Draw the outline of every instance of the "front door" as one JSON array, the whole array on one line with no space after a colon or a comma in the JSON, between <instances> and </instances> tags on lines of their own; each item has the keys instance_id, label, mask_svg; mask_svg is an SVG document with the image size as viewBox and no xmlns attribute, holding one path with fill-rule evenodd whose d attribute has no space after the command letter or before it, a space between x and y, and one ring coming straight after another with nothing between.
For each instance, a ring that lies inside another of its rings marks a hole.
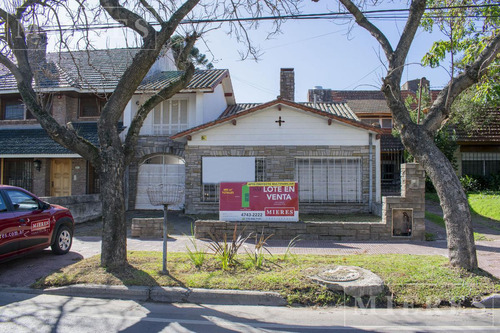
<instances>
[{"instance_id":1,"label":"front door","mask_svg":"<svg viewBox=\"0 0 500 333\"><path fill-rule=\"evenodd\" d=\"M52 159L51 166L51 196L55 196L58 197L63 196L67 196L71 195L71 159Z\"/></svg>"}]
</instances>

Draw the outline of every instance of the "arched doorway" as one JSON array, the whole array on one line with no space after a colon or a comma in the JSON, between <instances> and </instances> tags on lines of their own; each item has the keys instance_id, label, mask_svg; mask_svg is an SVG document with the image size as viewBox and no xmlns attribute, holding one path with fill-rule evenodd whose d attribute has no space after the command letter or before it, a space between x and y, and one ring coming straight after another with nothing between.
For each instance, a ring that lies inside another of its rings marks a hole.
<instances>
[{"instance_id":1,"label":"arched doorway","mask_svg":"<svg viewBox=\"0 0 500 333\"><path fill-rule=\"evenodd\" d=\"M135 209L151 209L155 210L162 209L164 207L151 205L147 192L148 187L152 185L165 184L172 184L185 185L185 163L183 159L179 157L171 155L156 155L145 160L139 167L136 198ZM170 209L175 210L183 209L184 205L184 199L181 204L169 207Z\"/></svg>"}]
</instances>

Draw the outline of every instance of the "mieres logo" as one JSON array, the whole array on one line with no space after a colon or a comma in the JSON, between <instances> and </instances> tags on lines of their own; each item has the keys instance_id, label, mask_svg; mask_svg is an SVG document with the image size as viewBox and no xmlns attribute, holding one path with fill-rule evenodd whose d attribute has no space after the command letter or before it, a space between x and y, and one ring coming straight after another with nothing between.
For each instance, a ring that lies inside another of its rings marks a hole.
<instances>
[{"instance_id":1,"label":"mieres logo","mask_svg":"<svg viewBox=\"0 0 500 333\"><path fill-rule=\"evenodd\" d=\"M49 227L50 223L50 219L47 219L45 220L34 222L31 224L31 231L35 231L45 229Z\"/></svg>"},{"instance_id":2,"label":"mieres logo","mask_svg":"<svg viewBox=\"0 0 500 333\"><path fill-rule=\"evenodd\" d=\"M279 207L281 208L266 207L265 210L265 216L294 216L295 210L293 207Z\"/></svg>"}]
</instances>

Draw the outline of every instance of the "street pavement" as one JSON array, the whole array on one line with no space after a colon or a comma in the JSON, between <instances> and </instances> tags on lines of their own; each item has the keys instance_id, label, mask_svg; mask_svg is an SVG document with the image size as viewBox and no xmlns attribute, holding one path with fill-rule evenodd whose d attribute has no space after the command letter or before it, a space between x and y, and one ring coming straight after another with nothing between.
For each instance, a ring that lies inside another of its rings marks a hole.
<instances>
[{"instance_id":1,"label":"street pavement","mask_svg":"<svg viewBox=\"0 0 500 333\"><path fill-rule=\"evenodd\" d=\"M108 333L121 332L133 333L156 332L201 332L205 333L256 332L423 332L500 332L500 309L429 308L423 309L400 308L396 309L375 309L366 304L356 308L343 307L327 308L275 307L229 305L185 304L169 304L92 298L0 292L0 332L32 333L67 332L77 333L90 332L104 332Z\"/></svg>"},{"instance_id":2,"label":"street pavement","mask_svg":"<svg viewBox=\"0 0 500 333\"><path fill-rule=\"evenodd\" d=\"M56 256L47 250L5 263L0 265L0 292L5 292L11 289L19 293L25 292L30 285L40 278L80 260L99 254L101 249L101 241L102 221L93 222L77 225L71 251L67 255ZM391 254L432 255L447 256L446 240L438 236L436 241L420 242L410 241L386 242L350 242L301 240L292 248L288 248L288 241L268 240L267 249L273 254L282 254L289 250L295 254L342 255L369 254ZM480 241L476 242L480 267L500 279L500 237L495 229L489 229L483 226L481 230L488 237L489 241ZM181 214L169 212L169 225L168 252L184 252L188 247L192 247L193 239L185 234L190 234L192 219ZM104 297L113 298L117 295L134 295L141 292L143 296L136 298L144 301L153 299L156 291L146 288L142 290L115 290L108 288L104 290L96 286L91 294L82 286L73 287L53 292L65 295L95 295L97 298L100 292ZM163 241L159 239L145 239L133 238L129 235L127 242L128 251L162 251ZM193 299L202 294L205 300L212 298L203 290L193 291L171 291L159 290L158 301L166 294L179 296L176 301ZM132 218L138 216L161 217L161 212L131 212L127 214L129 226ZM232 291L224 291L216 297L235 300L242 299L239 295L234 295ZM433 224L429 224L428 230L441 236L444 230L440 230ZM207 241L196 240L198 246L209 251ZM247 242L240 251L253 250L253 242ZM252 295L252 297L264 299L265 295ZM279 300L272 304L278 305L283 300ZM437 212L437 207L430 207ZM271 301L277 301L272 296Z\"/></svg>"}]
</instances>

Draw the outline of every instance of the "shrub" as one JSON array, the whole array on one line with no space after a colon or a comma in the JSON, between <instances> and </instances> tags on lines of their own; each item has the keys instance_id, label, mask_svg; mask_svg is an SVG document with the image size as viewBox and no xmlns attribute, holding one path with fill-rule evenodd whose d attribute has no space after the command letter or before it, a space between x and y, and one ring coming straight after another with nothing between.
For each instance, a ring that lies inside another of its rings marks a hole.
<instances>
[{"instance_id":1,"label":"shrub","mask_svg":"<svg viewBox=\"0 0 500 333\"><path fill-rule=\"evenodd\" d=\"M247 251L247 254L250 259L250 260L254 267L259 268L261 268L264 262L265 252L272 256L271 252L267 249L267 240L273 236L273 234L270 235L266 237L263 230L262 230L261 234L255 236L255 244L254 251L255 252L251 253Z\"/></svg>"},{"instance_id":2,"label":"shrub","mask_svg":"<svg viewBox=\"0 0 500 333\"><path fill-rule=\"evenodd\" d=\"M466 192L492 191L500 191L500 174L495 174L487 176L474 176L466 175L460 178L460 180L465 191Z\"/></svg>"},{"instance_id":3,"label":"shrub","mask_svg":"<svg viewBox=\"0 0 500 333\"><path fill-rule=\"evenodd\" d=\"M191 250L186 244L186 248L188 256L190 260L196 268L200 268L203 264L205 260L206 253L204 250L200 249L196 241L194 234L193 226L191 224L191 235L189 239L193 248L193 250Z\"/></svg>"},{"instance_id":4,"label":"shrub","mask_svg":"<svg viewBox=\"0 0 500 333\"><path fill-rule=\"evenodd\" d=\"M237 224L235 226L232 239L230 243L228 242L227 237L228 236L224 233L221 238L220 235L215 235L210 232L211 241L209 247L213 250L215 254L221 262L221 266L223 270L227 270L230 266L234 266L237 262L236 259L236 255L241 246L245 243L248 238L251 237L252 233L246 236L243 236L244 230L239 234L237 232Z\"/></svg>"},{"instance_id":5,"label":"shrub","mask_svg":"<svg viewBox=\"0 0 500 333\"><path fill-rule=\"evenodd\" d=\"M480 185L479 181L475 178L471 176L467 175L466 175L462 177L461 176L460 180L465 192L476 192L480 190Z\"/></svg>"}]
</instances>

